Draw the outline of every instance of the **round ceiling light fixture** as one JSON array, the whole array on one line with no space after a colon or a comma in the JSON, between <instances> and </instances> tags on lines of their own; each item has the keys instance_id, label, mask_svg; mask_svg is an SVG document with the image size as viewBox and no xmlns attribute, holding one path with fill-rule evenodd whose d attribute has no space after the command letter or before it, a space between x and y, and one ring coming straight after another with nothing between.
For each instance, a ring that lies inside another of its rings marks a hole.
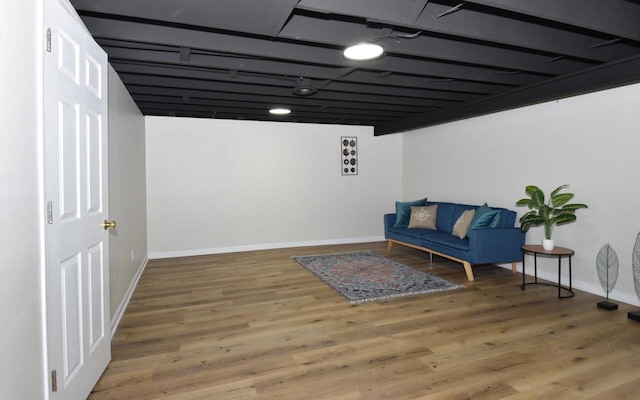
<instances>
[{"instance_id":1,"label":"round ceiling light fixture","mask_svg":"<svg viewBox=\"0 0 640 400\"><path fill-rule=\"evenodd\" d=\"M269 110L270 114L277 115L286 115L291 113L291 110L287 108L277 107L279 108L273 108Z\"/></svg>"},{"instance_id":2,"label":"round ceiling light fixture","mask_svg":"<svg viewBox=\"0 0 640 400\"><path fill-rule=\"evenodd\" d=\"M377 43L369 42L362 42L351 46L345 49L343 53L347 59L356 60L369 60L374 59L382 55L384 51L383 47Z\"/></svg>"}]
</instances>

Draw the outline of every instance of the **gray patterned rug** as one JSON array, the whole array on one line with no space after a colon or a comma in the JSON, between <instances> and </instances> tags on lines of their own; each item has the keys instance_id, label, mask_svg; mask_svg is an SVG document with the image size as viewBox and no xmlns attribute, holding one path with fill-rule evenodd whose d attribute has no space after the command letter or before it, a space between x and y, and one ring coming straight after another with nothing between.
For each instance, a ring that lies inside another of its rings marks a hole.
<instances>
[{"instance_id":1,"label":"gray patterned rug","mask_svg":"<svg viewBox=\"0 0 640 400\"><path fill-rule=\"evenodd\" d=\"M388 299L405 296L422 294L461 288L465 286L451 282L381 256L373 252L364 251L350 253L304 256L292 256L294 260L310 271L344 297L352 304Z\"/></svg>"}]
</instances>

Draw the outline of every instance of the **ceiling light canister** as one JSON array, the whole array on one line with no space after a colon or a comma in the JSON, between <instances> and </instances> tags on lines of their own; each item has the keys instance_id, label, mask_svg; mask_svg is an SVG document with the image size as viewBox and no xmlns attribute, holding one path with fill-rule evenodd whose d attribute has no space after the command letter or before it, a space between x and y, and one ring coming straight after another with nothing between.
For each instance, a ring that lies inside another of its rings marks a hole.
<instances>
[{"instance_id":1,"label":"ceiling light canister","mask_svg":"<svg viewBox=\"0 0 640 400\"><path fill-rule=\"evenodd\" d=\"M310 79L301 77L296 81L296 85L293 90L292 93L299 96L308 96L312 95L316 93L316 89L311 85Z\"/></svg>"},{"instance_id":2,"label":"ceiling light canister","mask_svg":"<svg viewBox=\"0 0 640 400\"><path fill-rule=\"evenodd\" d=\"M291 113L291 110L286 108L273 108L269 110L270 113L276 115L286 115Z\"/></svg>"},{"instance_id":3,"label":"ceiling light canister","mask_svg":"<svg viewBox=\"0 0 640 400\"><path fill-rule=\"evenodd\" d=\"M363 42L351 46L345 49L343 53L346 58L353 60L368 60L373 59L378 57L382 54L384 50L382 46L376 43L370 42Z\"/></svg>"}]
</instances>

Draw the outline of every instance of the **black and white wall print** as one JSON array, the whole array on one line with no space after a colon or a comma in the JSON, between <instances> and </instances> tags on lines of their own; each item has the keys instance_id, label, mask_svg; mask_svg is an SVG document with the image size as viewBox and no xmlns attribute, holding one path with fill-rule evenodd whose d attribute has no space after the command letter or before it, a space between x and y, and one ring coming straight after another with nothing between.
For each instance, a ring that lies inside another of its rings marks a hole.
<instances>
[{"instance_id":1,"label":"black and white wall print","mask_svg":"<svg viewBox=\"0 0 640 400\"><path fill-rule=\"evenodd\" d=\"M357 160L359 155L357 148L357 137L341 137L341 163L342 175L358 175L358 165Z\"/></svg>"}]
</instances>

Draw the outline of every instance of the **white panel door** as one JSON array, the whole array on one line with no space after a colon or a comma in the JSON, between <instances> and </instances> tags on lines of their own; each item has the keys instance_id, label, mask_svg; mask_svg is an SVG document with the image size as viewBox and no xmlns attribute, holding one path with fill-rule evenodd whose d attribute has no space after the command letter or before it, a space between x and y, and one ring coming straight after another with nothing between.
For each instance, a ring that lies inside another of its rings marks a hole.
<instances>
[{"instance_id":1,"label":"white panel door","mask_svg":"<svg viewBox=\"0 0 640 400\"><path fill-rule=\"evenodd\" d=\"M47 0L45 4L45 31L48 37L44 57L44 133L45 195L47 218L45 233L48 366L50 375L50 398L70 400L86 398L108 364L111 350L109 295L109 231L103 227L103 222L108 219L107 138L108 105L107 94L107 56L86 31L66 0Z\"/></svg>"}]
</instances>

